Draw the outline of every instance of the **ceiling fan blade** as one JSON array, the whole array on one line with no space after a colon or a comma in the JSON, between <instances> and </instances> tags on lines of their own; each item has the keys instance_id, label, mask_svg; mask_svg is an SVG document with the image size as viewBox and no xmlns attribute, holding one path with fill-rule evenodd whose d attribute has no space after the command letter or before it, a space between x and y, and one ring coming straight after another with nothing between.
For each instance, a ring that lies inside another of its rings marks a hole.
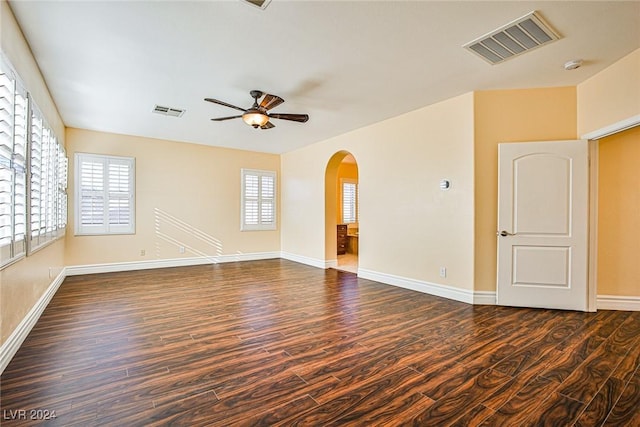
<instances>
[{"instance_id":1,"label":"ceiling fan blade","mask_svg":"<svg viewBox=\"0 0 640 427\"><path fill-rule=\"evenodd\" d=\"M265 125L261 126L261 129L270 129L275 127L275 125L270 122L267 122Z\"/></svg>"},{"instance_id":2,"label":"ceiling fan blade","mask_svg":"<svg viewBox=\"0 0 640 427\"><path fill-rule=\"evenodd\" d=\"M222 101L217 100L212 98L206 98L203 100L210 102L224 106L238 110L244 112L247 110L227 103Z\"/></svg>"},{"instance_id":3,"label":"ceiling fan blade","mask_svg":"<svg viewBox=\"0 0 640 427\"><path fill-rule=\"evenodd\" d=\"M233 116L217 118L213 118L210 120L215 121L223 121L231 119L240 118L243 116L241 115L236 115L238 116Z\"/></svg>"},{"instance_id":4,"label":"ceiling fan blade","mask_svg":"<svg viewBox=\"0 0 640 427\"><path fill-rule=\"evenodd\" d=\"M292 121L301 122L303 123L308 121L309 117L307 114L297 114L277 113L272 113L274 114L269 114L269 117L279 119Z\"/></svg>"},{"instance_id":5,"label":"ceiling fan blade","mask_svg":"<svg viewBox=\"0 0 640 427\"><path fill-rule=\"evenodd\" d=\"M267 94L265 94L265 95L261 103L260 102L260 107L264 108L265 110L269 110L283 103L284 101L283 99L275 95Z\"/></svg>"}]
</instances>

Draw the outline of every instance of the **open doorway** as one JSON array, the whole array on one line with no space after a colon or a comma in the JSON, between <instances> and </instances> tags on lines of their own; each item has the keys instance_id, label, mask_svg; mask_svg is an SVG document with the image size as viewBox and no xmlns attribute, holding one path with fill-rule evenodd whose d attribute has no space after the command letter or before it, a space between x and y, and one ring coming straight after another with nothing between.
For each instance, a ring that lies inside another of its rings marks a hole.
<instances>
[{"instance_id":1,"label":"open doorway","mask_svg":"<svg viewBox=\"0 0 640 427\"><path fill-rule=\"evenodd\" d=\"M343 150L333 155L327 166L325 181L326 203L325 209L326 227L326 258L336 269L357 273L360 249L359 208L359 192L358 167L355 157L350 153Z\"/></svg>"},{"instance_id":2,"label":"open doorway","mask_svg":"<svg viewBox=\"0 0 640 427\"><path fill-rule=\"evenodd\" d=\"M640 126L636 126L598 139L596 180L597 194L597 204L595 248L596 249L595 262L596 295L598 308L622 310L639 310L640 302L637 298L640 293L640 266L637 261L640 250L640 225L638 221L638 212L640 212L640 194L637 187L640 182L640 172L637 166L637 161L640 157Z\"/></svg>"}]
</instances>

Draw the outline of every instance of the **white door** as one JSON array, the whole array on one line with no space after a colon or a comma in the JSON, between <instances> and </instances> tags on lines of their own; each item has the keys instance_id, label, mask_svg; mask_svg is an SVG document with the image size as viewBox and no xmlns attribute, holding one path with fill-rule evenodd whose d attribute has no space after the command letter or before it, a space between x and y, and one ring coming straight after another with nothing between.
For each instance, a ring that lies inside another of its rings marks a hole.
<instances>
[{"instance_id":1,"label":"white door","mask_svg":"<svg viewBox=\"0 0 640 427\"><path fill-rule=\"evenodd\" d=\"M497 301L498 305L549 308L588 311L588 198L589 194L588 141L560 141L553 142L510 143L499 144L498 249Z\"/></svg>"}]
</instances>

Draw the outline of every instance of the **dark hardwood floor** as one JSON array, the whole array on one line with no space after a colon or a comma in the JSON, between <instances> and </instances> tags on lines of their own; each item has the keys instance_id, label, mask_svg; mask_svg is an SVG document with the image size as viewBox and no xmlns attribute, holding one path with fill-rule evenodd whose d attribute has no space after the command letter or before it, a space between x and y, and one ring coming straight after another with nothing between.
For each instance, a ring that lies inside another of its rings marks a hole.
<instances>
[{"instance_id":1,"label":"dark hardwood floor","mask_svg":"<svg viewBox=\"0 0 640 427\"><path fill-rule=\"evenodd\" d=\"M68 277L1 378L2 425L127 426L175 425L270 425L327 426L331 425L508 426L640 426L640 312L604 311L585 313L484 306L473 306L360 279L351 273L317 269L283 260L262 261Z\"/></svg>"}]
</instances>

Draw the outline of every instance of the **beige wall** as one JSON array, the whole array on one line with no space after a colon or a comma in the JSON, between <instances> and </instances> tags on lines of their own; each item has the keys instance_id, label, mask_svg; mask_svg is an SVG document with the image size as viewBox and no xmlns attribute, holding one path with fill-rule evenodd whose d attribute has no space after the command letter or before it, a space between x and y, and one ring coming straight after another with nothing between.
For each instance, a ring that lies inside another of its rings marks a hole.
<instances>
[{"instance_id":1,"label":"beige wall","mask_svg":"<svg viewBox=\"0 0 640 427\"><path fill-rule=\"evenodd\" d=\"M0 271L0 345L4 344L14 330L43 294L62 268L64 259L64 241L60 240L1 270ZM0 42L1 48L20 76L25 86L55 132L60 142L64 145L64 126L46 86L39 69L6 1L0 0Z\"/></svg>"},{"instance_id":2,"label":"beige wall","mask_svg":"<svg viewBox=\"0 0 640 427\"><path fill-rule=\"evenodd\" d=\"M603 139L599 141L598 208L598 261L597 266L599 295L640 296L640 265L639 261L640 251L640 126Z\"/></svg>"},{"instance_id":3,"label":"beige wall","mask_svg":"<svg viewBox=\"0 0 640 427\"><path fill-rule=\"evenodd\" d=\"M640 48L633 52L589 79L577 86L578 120L578 135L583 135L640 114Z\"/></svg>"},{"instance_id":4,"label":"beige wall","mask_svg":"<svg viewBox=\"0 0 640 427\"><path fill-rule=\"evenodd\" d=\"M242 168L280 171L279 155L266 154L145 138L89 131L69 128L67 132L67 147L70 158L70 181L69 194L70 206L75 206L74 185L74 153L79 152L136 157L136 234L111 236L74 236L74 212L69 213L70 228L67 234L65 261L67 265L79 265L192 257L228 255L280 251L280 231L240 231L240 176ZM185 254L179 252L179 246L185 246Z\"/></svg>"},{"instance_id":5,"label":"beige wall","mask_svg":"<svg viewBox=\"0 0 640 427\"><path fill-rule=\"evenodd\" d=\"M328 160L338 151L345 150L353 154L357 162L360 197L359 267L381 273L469 289L473 287L473 94L467 94L282 155L282 220L282 251L320 261L325 261L325 197L324 178ZM439 181L443 178L451 179L452 188L445 192L440 190ZM439 277L439 266L448 267L447 278Z\"/></svg>"},{"instance_id":6,"label":"beige wall","mask_svg":"<svg viewBox=\"0 0 640 427\"><path fill-rule=\"evenodd\" d=\"M64 265L64 240L60 239L3 270L0 270L0 306L2 322L2 342L3 344L47 289L51 283L61 271Z\"/></svg>"},{"instance_id":7,"label":"beige wall","mask_svg":"<svg viewBox=\"0 0 640 427\"><path fill-rule=\"evenodd\" d=\"M496 287L497 244L496 237L497 215L497 147L499 143L508 142L559 140L576 139L576 87L571 87L491 91L476 92L474 98L475 124L475 291L494 291Z\"/></svg>"}]
</instances>

